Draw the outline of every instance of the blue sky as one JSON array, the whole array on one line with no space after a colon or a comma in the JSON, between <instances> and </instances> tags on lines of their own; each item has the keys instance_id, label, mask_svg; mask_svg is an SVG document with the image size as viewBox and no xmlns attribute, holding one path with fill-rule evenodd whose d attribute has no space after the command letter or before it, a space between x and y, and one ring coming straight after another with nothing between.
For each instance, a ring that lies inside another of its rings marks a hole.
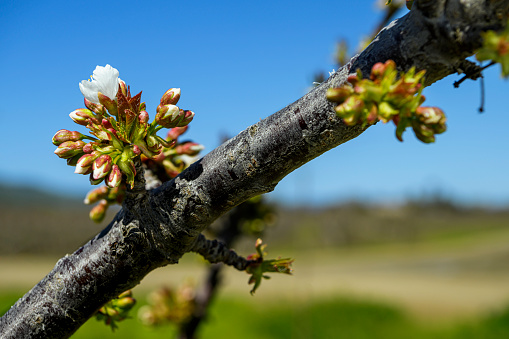
<instances>
[{"instance_id":1,"label":"blue sky","mask_svg":"<svg viewBox=\"0 0 509 339\"><path fill-rule=\"evenodd\" d=\"M141 91L152 118L160 97L170 87L182 88L180 107L193 110L196 115L186 136L205 145L207 152L216 147L223 135L231 136L296 100L307 91L316 72L334 69L333 56L336 41L345 37L351 46L357 46L359 39L370 33L380 15L372 1L187 1L113 2L91 1L0 1L0 69L2 76L0 87L1 145L0 182L25 184L81 197L91 188L86 176L78 175L53 153L52 136L59 128L87 131L71 121L67 114L84 104L77 84L90 76L96 65L110 64L120 71L120 76L136 92ZM500 205L509 204L509 161L507 157L509 110L504 106L509 84L500 78L498 66L486 71L486 113L478 114L480 91L478 82L466 81L459 90L451 87L457 76L449 77L426 89L427 104L441 107L448 116L448 130L431 145L421 144L408 130L403 144L395 139L393 125L378 124L359 137L325 154L285 178L270 196L287 204L305 204L320 205L353 199L390 203L425 194L439 192L465 203Z\"/></svg>"}]
</instances>

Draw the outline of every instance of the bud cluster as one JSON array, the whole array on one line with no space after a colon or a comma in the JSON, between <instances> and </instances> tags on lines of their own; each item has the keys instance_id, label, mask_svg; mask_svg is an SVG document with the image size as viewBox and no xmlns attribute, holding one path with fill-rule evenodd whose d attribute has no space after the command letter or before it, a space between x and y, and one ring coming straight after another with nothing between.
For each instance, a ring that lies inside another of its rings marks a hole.
<instances>
[{"instance_id":1,"label":"bud cluster","mask_svg":"<svg viewBox=\"0 0 509 339\"><path fill-rule=\"evenodd\" d=\"M104 181L108 187L113 188L118 187L123 179L132 187L136 173L134 159L142 155L148 159L152 159L160 155L163 148L170 146L172 141L161 138L156 134L161 128L186 127L195 115L192 111L183 110L175 106L180 97L180 89L172 88L164 93L157 108L157 113L154 121L150 123L145 103L141 103L141 92L134 96L131 95L130 89L122 80L118 79L118 71L108 66L95 68L93 81L84 81L79 85L85 97L85 108L78 109L70 113L70 117L75 123L87 127L93 136L85 136L78 132L65 130L59 130L52 139L53 143L58 147L54 152L60 157L66 159L68 164L75 167L75 173L90 175L90 182L95 185ZM101 91L111 93L106 96ZM84 139L92 140L85 144Z\"/></svg>"},{"instance_id":2,"label":"bud cluster","mask_svg":"<svg viewBox=\"0 0 509 339\"><path fill-rule=\"evenodd\" d=\"M426 143L435 142L435 134L443 133L446 129L445 122L445 116L441 110L435 107L419 107L426 100L421 93L423 89L424 71L416 72L414 67L407 72L398 74L395 64L391 59L383 63L377 63L372 67L370 79L363 79L360 71L348 77L348 83L341 87L327 89L327 99L338 104L335 108L336 113L348 125L362 124L363 126L376 123L379 119L385 123L392 121L396 126L396 137L402 142L402 135L407 127L412 127L418 139Z\"/></svg>"},{"instance_id":3,"label":"bud cluster","mask_svg":"<svg viewBox=\"0 0 509 339\"><path fill-rule=\"evenodd\" d=\"M116 298L111 300L98 310L96 314L96 319L99 321L104 321L106 325L111 326L112 330L115 330L117 327L116 322L120 321L125 320L128 316L129 311L135 306L136 300L132 296L131 290L129 290L124 292Z\"/></svg>"},{"instance_id":4,"label":"bud cluster","mask_svg":"<svg viewBox=\"0 0 509 339\"><path fill-rule=\"evenodd\" d=\"M263 274L263 273L268 272L292 274L292 270L291 266L294 260L290 258L281 258L269 260L264 260L264 256L268 253L263 252L267 245L262 245L262 241L259 237L256 242L255 247L257 252L248 256L246 259L250 262L245 271L252 276L249 279L248 284L255 284L250 292L252 295L260 285L263 277L263 279L269 279L270 277Z\"/></svg>"},{"instance_id":5,"label":"bud cluster","mask_svg":"<svg viewBox=\"0 0 509 339\"><path fill-rule=\"evenodd\" d=\"M107 210L110 205L117 204L122 204L125 197L126 190L126 186L123 182L122 184L116 187L112 188L106 185L98 188L94 189L88 193L84 201L85 204L93 204L97 203L91 210L89 214L90 219L96 223L100 223L104 218Z\"/></svg>"},{"instance_id":6,"label":"bud cluster","mask_svg":"<svg viewBox=\"0 0 509 339\"><path fill-rule=\"evenodd\" d=\"M174 178L191 164L196 161L198 154L204 149L203 145L187 140L182 141L178 139L188 130L188 126L181 127L174 127L169 130L166 137L166 141L169 145L163 147L160 153L156 157L150 158L143 156L141 158L143 164L155 174L156 174L159 180L163 182Z\"/></svg>"},{"instance_id":7,"label":"bud cluster","mask_svg":"<svg viewBox=\"0 0 509 339\"><path fill-rule=\"evenodd\" d=\"M195 161L196 157L203 148L203 145L188 141L179 141L178 138L187 131L188 126L182 127L175 127L169 130L166 140L167 146L162 147L159 154L153 158L149 158L142 154L141 159L144 167L148 169L162 182L167 181L175 177ZM89 216L92 221L99 223L103 220L109 206L116 204L122 204L126 194L126 185L123 183L113 188L107 185L91 190L87 195L84 201L85 204L96 204L91 210Z\"/></svg>"},{"instance_id":8,"label":"bud cluster","mask_svg":"<svg viewBox=\"0 0 509 339\"><path fill-rule=\"evenodd\" d=\"M480 61L491 60L500 64L502 72L502 76L507 78L509 75L509 22L504 31L498 33L492 30L481 33L483 38L483 46L478 50L476 55L476 59Z\"/></svg>"},{"instance_id":9,"label":"bud cluster","mask_svg":"<svg viewBox=\"0 0 509 339\"><path fill-rule=\"evenodd\" d=\"M195 307L195 290L193 285L189 283L186 283L176 290L164 287L151 293L149 296L149 304L144 306L139 309L138 316L141 322L146 325L151 326L160 325L169 322L179 325L184 323L190 318L194 311Z\"/></svg>"}]
</instances>

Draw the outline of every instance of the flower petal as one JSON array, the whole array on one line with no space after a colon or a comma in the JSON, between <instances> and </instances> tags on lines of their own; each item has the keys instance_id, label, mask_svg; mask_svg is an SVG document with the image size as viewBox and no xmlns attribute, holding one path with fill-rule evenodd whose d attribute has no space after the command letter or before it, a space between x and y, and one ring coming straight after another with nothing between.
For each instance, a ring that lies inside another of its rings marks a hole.
<instances>
[{"instance_id":1,"label":"flower petal","mask_svg":"<svg viewBox=\"0 0 509 339\"><path fill-rule=\"evenodd\" d=\"M118 90L119 80L119 71L108 64L105 67L97 66L93 73L93 78L97 83L98 89L99 91L113 100L115 99Z\"/></svg>"},{"instance_id":2,"label":"flower petal","mask_svg":"<svg viewBox=\"0 0 509 339\"><path fill-rule=\"evenodd\" d=\"M94 104L99 104L98 94L97 96L98 90L97 85L95 82L84 80L83 79L79 85L80 90L85 98L91 102L96 103Z\"/></svg>"},{"instance_id":3,"label":"flower petal","mask_svg":"<svg viewBox=\"0 0 509 339\"><path fill-rule=\"evenodd\" d=\"M112 100L115 100L119 85L119 71L108 64L105 66L97 66L93 72L93 74L90 80L84 80L79 84L80 90L86 99L96 104L100 103L96 92L100 92L105 95Z\"/></svg>"}]
</instances>

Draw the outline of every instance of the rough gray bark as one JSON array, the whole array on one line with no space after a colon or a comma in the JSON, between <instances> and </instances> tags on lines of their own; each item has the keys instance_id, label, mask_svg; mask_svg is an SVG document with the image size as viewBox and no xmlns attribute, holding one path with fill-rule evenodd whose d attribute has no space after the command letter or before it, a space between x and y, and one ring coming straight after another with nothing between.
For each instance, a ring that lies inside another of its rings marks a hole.
<instances>
[{"instance_id":1,"label":"rough gray bark","mask_svg":"<svg viewBox=\"0 0 509 339\"><path fill-rule=\"evenodd\" d=\"M177 263L181 256L192 249L201 232L219 216L249 198L272 190L282 178L302 165L325 152L362 134L363 128L345 126L336 116L332 105L324 98L327 88L344 83L348 75L359 68L367 75L374 63L393 59L401 71L413 67L427 70L427 86L452 73L476 70L471 64L465 61L481 43L480 32L490 29L501 29L505 24L509 7L509 0L416 0L410 13L388 25L362 53L321 85L294 103L252 126L214 150L170 182L147 192L140 182L127 196L123 208L105 230L77 251L62 258L48 275L14 305L0 320L0 338L68 338L108 300L139 283L144 276L157 267Z\"/></svg>"}]
</instances>

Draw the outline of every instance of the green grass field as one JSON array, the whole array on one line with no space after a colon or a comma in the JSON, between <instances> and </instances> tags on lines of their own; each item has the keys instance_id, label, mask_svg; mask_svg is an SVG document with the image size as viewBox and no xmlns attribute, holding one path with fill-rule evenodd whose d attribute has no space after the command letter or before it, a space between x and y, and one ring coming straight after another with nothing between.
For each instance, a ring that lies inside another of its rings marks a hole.
<instances>
[{"instance_id":1,"label":"green grass field","mask_svg":"<svg viewBox=\"0 0 509 339\"><path fill-rule=\"evenodd\" d=\"M424 321L414 319L402 310L389 304L342 297L301 302L286 299L252 303L248 301L225 297L217 300L212 307L206 323L201 329L200 338L242 338L246 339L277 338L307 339L313 338L384 339L412 338L461 339L491 339L509 338L509 306L504 310L488 315L481 316L474 320L463 320L437 325L429 325ZM141 325L135 317L119 324L119 328L114 332L108 327L94 319L90 320L71 337L75 339L104 338L120 338L124 339L135 338L174 338L175 327L168 325L152 328ZM0 310L4 311L19 295L12 294L0 294Z\"/></svg>"}]
</instances>

